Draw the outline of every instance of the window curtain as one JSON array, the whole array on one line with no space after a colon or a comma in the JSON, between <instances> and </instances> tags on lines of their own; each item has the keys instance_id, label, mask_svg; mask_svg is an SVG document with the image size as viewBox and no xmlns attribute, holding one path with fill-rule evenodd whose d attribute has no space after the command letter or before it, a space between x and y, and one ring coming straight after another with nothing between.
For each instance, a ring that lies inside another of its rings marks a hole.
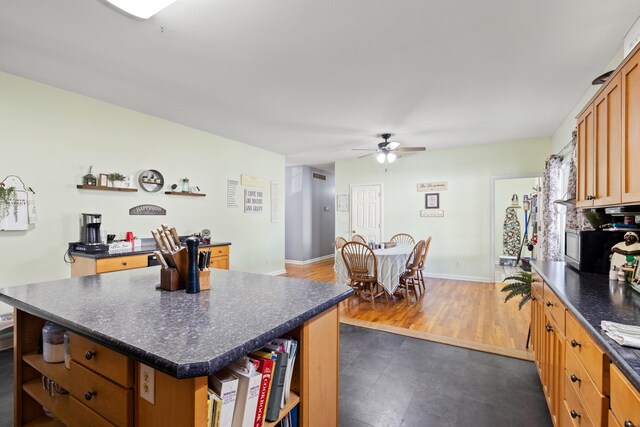
<instances>
[{"instance_id":1,"label":"window curtain","mask_svg":"<svg viewBox=\"0 0 640 427\"><path fill-rule=\"evenodd\" d=\"M562 190L561 179L562 157L556 154L552 154L547 160L545 164L545 169L543 177L543 187L542 210L544 229L542 244L542 259L548 261L559 261L563 260L561 244L561 237L560 212L561 206L553 202L564 197L565 192Z\"/></svg>"}]
</instances>

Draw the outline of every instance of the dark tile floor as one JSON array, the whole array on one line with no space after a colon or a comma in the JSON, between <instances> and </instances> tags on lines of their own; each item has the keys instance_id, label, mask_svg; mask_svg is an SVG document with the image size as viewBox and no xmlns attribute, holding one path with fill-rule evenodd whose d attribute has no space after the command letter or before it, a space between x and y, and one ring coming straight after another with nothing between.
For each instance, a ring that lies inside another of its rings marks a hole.
<instances>
[{"instance_id":1,"label":"dark tile floor","mask_svg":"<svg viewBox=\"0 0 640 427\"><path fill-rule=\"evenodd\" d=\"M499 427L503 426L544 427L552 425L537 373L533 363L363 328L341 324L340 357L340 427L376 426L397 426L436 427L469 425Z\"/></svg>"},{"instance_id":2,"label":"dark tile floor","mask_svg":"<svg viewBox=\"0 0 640 427\"><path fill-rule=\"evenodd\" d=\"M340 427L393 426L439 427L472 425L476 427L491 426L547 427L552 425L535 368L532 363L449 346L348 325L341 325L340 356ZM12 426L12 367L13 359L11 351L0 352L0 426Z\"/></svg>"}]
</instances>

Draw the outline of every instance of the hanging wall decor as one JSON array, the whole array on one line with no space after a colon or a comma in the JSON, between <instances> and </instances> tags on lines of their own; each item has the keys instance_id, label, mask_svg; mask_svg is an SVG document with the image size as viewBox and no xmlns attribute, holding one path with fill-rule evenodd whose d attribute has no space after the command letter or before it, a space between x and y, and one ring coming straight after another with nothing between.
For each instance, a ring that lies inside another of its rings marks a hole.
<instances>
[{"instance_id":1,"label":"hanging wall decor","mask_svg":"<svg viewBox=\"0 0 640 427\"><path fill-rule=\"evenodd\" d=\"M0 231L16 231L27 230L30 224L35 224L37 220L35 201L35 194L31 188L26 186L20 178L14 175L8 175L0 184Z\"/></svg>"},{"instance_id":2,"label":"hanging wall decor","mask_svg":"<svg viewBox=\"0 0 640 427\"><path fill-rule=\"evenodd\" d=\"M244 206L245 206L244 213L263 213L263 191L259 190L249 190L245 189L245 193Z\"/></svg>"},{"instance_id":3,"label":"hanging wall decor","mask_svg":"<svg viewBox=\"0 0 640 427\"><path fill-rule=\"evenodd\" d=\"M129 209L129 215L166 215L166 209L156 205L148 204L144 204L133 207Z\"/></svg>"}]
</instances>

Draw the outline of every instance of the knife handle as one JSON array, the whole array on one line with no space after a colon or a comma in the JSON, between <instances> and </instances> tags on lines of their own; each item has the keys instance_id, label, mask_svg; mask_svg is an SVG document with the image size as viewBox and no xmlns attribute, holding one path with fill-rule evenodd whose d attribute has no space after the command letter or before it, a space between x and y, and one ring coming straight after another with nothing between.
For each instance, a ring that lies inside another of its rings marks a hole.
<instances>
[{"instance_id":1,"label":"knife handle","mask_svg":"<svg viewBox=\"0 0 640 427\"><path fill-rule=\"evenodd\" d=\"M162 255L159 251L154 251L153 253L155 257L156 257L163 269L169 268L168 267L168 265L166 261Z\"/></svg>"},{"instance_id":2,"label":"knife handle","mask_svg":"<svg viewBox=\"0 0 640 427\"><path fill-rule=\"evenodd\" d=\"M162 240L162 241L169 252L174 252L175 249L174 248L169 241L161 228L158 228L157 231Z\"/></svg>"},{"instance_id":3,"label":"knife handle","mask_svg":"<svg viewBox=\"0 0 640 427\"><path fill-rule=\"evenodd\" d=\"M151 230L151 232L156 242L157 247L162 251L165 250L167 250L164 245L157 231L155 230Z\"/></svg>"},{"instance_id":4,"label":"knife handle","mask_svg":"<svg viewBox=\"0 0 640 427\"><path fill-rule=\"evenodd\" d=\"M180 239L177 231L175 227L173 227L170 229L170 233L173 238L175 243L176 243L177 247L180 247L181 245Z\"/></svg>"}]
</instances>

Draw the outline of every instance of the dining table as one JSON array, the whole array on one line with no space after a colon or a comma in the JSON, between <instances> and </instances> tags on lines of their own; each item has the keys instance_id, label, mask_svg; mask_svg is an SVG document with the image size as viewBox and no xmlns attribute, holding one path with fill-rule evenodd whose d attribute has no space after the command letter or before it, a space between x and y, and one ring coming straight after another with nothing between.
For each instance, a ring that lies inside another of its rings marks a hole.
<instances>
[{"instance_id":1,"label":"dining table","mask_svg":"<svg viewBox=\"0 0 640 427\"><path fill-rule=\"evenodd\" d=\"M405 270L405 266L413 248L413 245L406 243L404 244L399 244L393 247L373 250L377 260L377 269L378 281L390 296L394 293L399 284L399 278ZM347 268L342 257L342 250L338 249L335 253L334 269L336 273L338 284L349 284L350 280ZM369 266L369 274L373 274L373 260L371 259Z\"/></svg>"}]
</instances>

